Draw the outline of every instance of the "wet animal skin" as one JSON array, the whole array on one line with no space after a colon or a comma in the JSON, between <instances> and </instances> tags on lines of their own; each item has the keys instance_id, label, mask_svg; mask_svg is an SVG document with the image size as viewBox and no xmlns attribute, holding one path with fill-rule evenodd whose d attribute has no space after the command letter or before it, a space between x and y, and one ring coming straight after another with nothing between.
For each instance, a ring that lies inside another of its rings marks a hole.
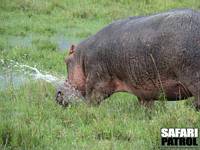
<instances>
[{"instance_id":1,"label":"wet animal skin","mask_svg":"<svg viewBox=\"0 0 200 150\"><path fill-rule=\"evenodd\" d=\"M200 24L200 12L189 9L179 9L147 16L130 17L126 19L116 21L110 24L95 34L84 40L76 46L72 46L70 50L70 54L66 59L66 63L68 71L68 80L74 88L81 92L87 103L96 105L101 103L105 99L116 92L122 91L131 93L137 96L142 104L147 104L159 99L160 94L164 93L167 100L177 100L186 99L193 96L194 98L194 105L198 110L200 107ZM65 91L60 92L65 93Z\"/></svg>"}]
</instances>

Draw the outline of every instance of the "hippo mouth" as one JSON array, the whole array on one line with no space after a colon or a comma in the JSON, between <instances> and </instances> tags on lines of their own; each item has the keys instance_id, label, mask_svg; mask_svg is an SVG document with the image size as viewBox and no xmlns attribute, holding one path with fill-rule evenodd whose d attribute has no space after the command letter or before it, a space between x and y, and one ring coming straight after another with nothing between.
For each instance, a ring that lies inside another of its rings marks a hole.
<instances>
[{"instance_id":1,"label":"hippo mouth","mask_svg":"<svg viewBox=\"0 0 200 150\"><path fill-rule=\"evenodd\" d=\"M63 82L58 85L56 94L56 98L55 98L57 103L65 107L69 106L69 104L75 103L81 101L82 98L83 100L83 97L80 91L76 90L75 87L72 86L68 81L69 80L67 80Z\"/></svg>"},{"instance_id":2,"label":"hippo mouth","mask_svg":"<svg viewBox=\"0 0 200 150\"><path fill-rule=\"evenodd\" d=\"M61 105L65 107L67 107L69 104L69 100L65 99L64 98L63 93L60 91L58 91L56 95L56 102Z\"/></svg>"}]
</instances>

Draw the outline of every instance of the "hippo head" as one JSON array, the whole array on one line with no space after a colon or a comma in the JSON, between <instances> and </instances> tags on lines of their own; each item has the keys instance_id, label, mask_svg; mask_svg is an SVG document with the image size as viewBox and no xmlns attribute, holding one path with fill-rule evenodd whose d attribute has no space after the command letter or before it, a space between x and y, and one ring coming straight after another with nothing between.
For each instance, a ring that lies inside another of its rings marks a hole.
<instances>
[{"instance_id":1,"label":"hippo head","mask_svg":"<svg viewBox=\"0 0 200 150\"><path fill-rule=\"evenodd\" d=\"M78 62L76 54L75 46L73 44L70 49L68 57L65 60L66 65L67 67L68 75L66 80L57 87L56 100L58 103L64 106L68 106L69 103L73 102L78 99L83 98L81 97L85 96L85 77L81 67Z\"/></svg>"},{"instance_id":2,"label":"hippo head","mask_svg":"<svg viewBox=\"0 0 200 150\"><path fill-rule=\"evenodd\" d=\"M86 73L85 63L90 64L86 61L83 61L83 58L79 58L83 55L80 55L80 52L73 44L70 49L69 54L65 61L67 67L68 75L66 81L63 83L57 88L56 101L60 104L64 106L68 106L69 103L74 102L78 99L83 98L87 104L95 105L99 105L103 100L107 98L115 92L131 91L130 90L130 88L123 82L116 78L112 77L111 78L108 74L104 74L100 77L99 73L94 70L91 69L89 73L88 72ZM86 81L86 77L87 75L87 79ZM86 87L86 83L87 81L87 85ZM89 71L89 69L86 70Z\"/></svg>"}]
</instances>

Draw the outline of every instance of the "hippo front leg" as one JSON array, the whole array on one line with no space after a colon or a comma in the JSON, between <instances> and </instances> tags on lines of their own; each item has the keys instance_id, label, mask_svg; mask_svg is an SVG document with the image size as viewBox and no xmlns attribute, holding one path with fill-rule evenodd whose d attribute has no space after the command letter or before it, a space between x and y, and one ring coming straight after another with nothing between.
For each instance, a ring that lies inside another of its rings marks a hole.
<instances>
[{"instance_id":1,"label":"hippo front leg","mask_svg":"<svg viewBox=\"0 0 200 150\"><path fill-rule=\"evenodd\" d=\"M107 98L111 95L113 94L113 90L105 86L108 84L100 84L102 85L98 85L88 86L86 89L86 102L91 105L99 105L103 100Z\"/></svg>"},{"instance_id":2,"label":"hippo front leg","mask_svg":"<svg viewBox=\"0 0 200 150\"><path fill-rule=\"evenodd\" d=\"M184 70L181 70L179 74L178 73L178 78L182 84L186 85L186 86L189 91L194 98L193 105L196 109L198 111L200 111L200 71L194 72L194 70L200 70L200 63L198 66L198 68L184 68ZM194 62L194 64L198 64L197 62Z\"/></svg>"},{"instance_id":3,"label":"hippo front leg","mask_svg":"<svg viewBox=\"0 0 200 150\"><path fill-rule=\"evenodd\" d=\"M86 103L90 104L88 105L92 105L96 106L100 104L104 99L104 93L99 91L99 89L92 89L94 90L89 89L85 92L87 93L86 96Z\"/></svg>"},{"instance_id":4,"label":"hippo front leg","mask_svg":"<svg viewBox=\"0 0 200 150\"><path fill-rule=\"evenodd\" d=\"M153 107L154 103L154 100L147 100L140 98L138 98L140 104L144 106L145 107L149 108Z\"/></svg>"},{"instance_id":5,"label":"hippo front leg","mask_svg":"<svg viewBox=\"0 0 200 150\"><path fill-rule=\"evenodd\" d=\"M114 87L110 81L109 80L105 80L96 78L93 76L92 76L88 78L86 82L86 94L85 99L86 97L86 102L91 105L99 105L103 100L107 98L114 93Z\"/></svg>"}]
</instances>

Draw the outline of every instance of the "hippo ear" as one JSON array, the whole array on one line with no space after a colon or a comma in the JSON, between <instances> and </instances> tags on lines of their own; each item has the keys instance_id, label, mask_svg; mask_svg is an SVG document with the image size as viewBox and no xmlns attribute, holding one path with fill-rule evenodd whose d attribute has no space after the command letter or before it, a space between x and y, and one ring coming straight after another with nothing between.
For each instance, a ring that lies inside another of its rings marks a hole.
<instances>
[{"instance_id":1,"label":"hippo ear","mask_svg":"<svg viewBox=\"0 0 200 150\"><path fill-rule=\"evenodd\" d=\"M69 51L69 55L75 52L75 45L72 44Z\"/></svg>"}]
</instances>

